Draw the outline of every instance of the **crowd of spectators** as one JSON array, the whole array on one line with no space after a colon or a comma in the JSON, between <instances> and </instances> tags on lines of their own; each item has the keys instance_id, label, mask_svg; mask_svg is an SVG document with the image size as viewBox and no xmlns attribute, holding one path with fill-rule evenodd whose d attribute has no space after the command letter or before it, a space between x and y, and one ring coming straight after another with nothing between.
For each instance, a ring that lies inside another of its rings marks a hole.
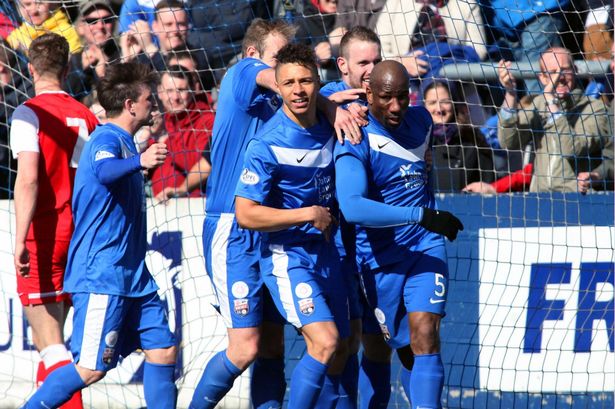
<instances>
[{"instance_id":1,"label":"crowd of spectators","mask_svg":"<svg viewBox=\"0 0 615 409\"><path fill-rule=\"evenodd\" d=\"M0 86L0 198L10 198L16 169L8 147L7 138L12 110L32 94L25 50L33 39L47 31L57 32L69 41L72 66L65 82L65 90L104 118L96 99L96 86L110 64L133 60L150 65L163 76L158 92L160 112L158 127L140 132L142 145L164 139L170 148L168 163L150 176L154 195L182 184L208 148L215 113L217 88L227 68L241 58L241 44L245 30L254 18L284 18L297 25L296 40L315 48L322 82L338 80L339 42L345 31L360 24L370 28L380 35L383 59L396 59L404 65L411 79L411 104L424 104L433 117L433 180L435 191L493 193L508 191L557 191L586 193L589 189L613 189L613 4L604 0L547 0L540 2L521 0L206 0L157 0L149 7L138 1L80 0L59 2L46 0L14 0L0 3ZM462 62L478 63L498 68L499 79L488 81L478 71L472 81L455 81L441 76L442 66ZM578 75L575 61L611 61L604 73L593 77ZM530 62L531 72L515 73L513 63Z\"/></svg>"}]
</instances>

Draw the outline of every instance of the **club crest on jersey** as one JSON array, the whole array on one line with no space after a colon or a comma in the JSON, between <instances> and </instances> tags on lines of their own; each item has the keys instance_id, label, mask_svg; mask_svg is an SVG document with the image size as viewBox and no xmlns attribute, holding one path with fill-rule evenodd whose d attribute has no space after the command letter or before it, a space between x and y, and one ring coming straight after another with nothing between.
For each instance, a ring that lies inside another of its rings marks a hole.
<instances>
[{"instance_id":1,"label":"club crest on jersey","mask_svg":"<svg viewBox=\"0 0 615 409\"><path fill-rule=\"evenodd\" d=\"M243 184L250 185L254 185L258 183L260 179L258 175L255 173L246 168L242 171L240 178L240 180Z\"/></svg>"},{"instance_id":2,"label":"club crest on jersey","mask_svg":"<svg viewBox=\"0 0 615 409\"><path fill-rule=\"evenodd\" d=\"M303 315L309 316L314 312L315 308L312 298L305 298L298 301L299 307L300 310Z\"/></svg>"},{"instance_id":3,"label":"club crest on jersey","mask_svg":"<svg viewBox=\"0 0 615 409\"><path fill-rule=\"evenodd\" d=\"M424 167L421 162L416 162L414 163L410 163L406 165L401 165L399 169L402 178L405 182L405 188L408 189L416 188L427 183L427 177L424 171Z\"/></svg>"},{"instance_id":4,"label":"club crest on jersey","mask_svg":"<svg viewBox=\"0 0 615 409\"><path fill-rule=\"evenodd\" d=\"M245 299L235 299L234 302L234 313L240 316L246 316L249 312L249 304L248 299L243 298Z\"/></svg>"}]
</instances>

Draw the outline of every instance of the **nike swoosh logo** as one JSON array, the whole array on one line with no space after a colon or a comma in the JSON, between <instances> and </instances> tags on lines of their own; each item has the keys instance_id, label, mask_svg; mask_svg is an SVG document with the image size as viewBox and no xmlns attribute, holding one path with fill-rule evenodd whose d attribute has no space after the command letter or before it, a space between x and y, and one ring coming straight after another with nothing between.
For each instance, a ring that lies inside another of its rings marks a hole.
<instances>
[{"instance_id":1,"label":"nike swoosh logo","mask_svg":"<svg viewBox=\"0 0 615 409\"><path fill-rule=\"evenodd\" d=\"M379 144L377 145L379 149L381 149L390 143L390 141L387 142L381 145Z\"/></svg>"},{"instance_id":2,"label":"nike swoosh logo","mask_svg":"<svg viewBox=\"0 0 615 409\"><path fill-rule=\"evenodd\" d=\"M431 304L435 304L445 302L445 300L444 299L438 300L431 298L429 300Z\"/></svg>"},{"instance_id":3,"label":"nike swoosh logo","mask_svg":"<svg viewBox=\"0 0 615 409\"><path fill-rule=\"evenodd\" d=\"M298 158L296 159L297 163L301 163L304 160L308 153L306 153L300 158Z\"/></svg>"}]
</instances>

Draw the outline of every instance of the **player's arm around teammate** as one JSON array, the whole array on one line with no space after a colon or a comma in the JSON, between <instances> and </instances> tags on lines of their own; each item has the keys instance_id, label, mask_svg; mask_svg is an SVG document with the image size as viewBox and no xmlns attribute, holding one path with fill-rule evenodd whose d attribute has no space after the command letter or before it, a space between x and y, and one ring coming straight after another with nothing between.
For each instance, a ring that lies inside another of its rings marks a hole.
<instances>
[{"instance_id":1,"label":"player's arm around teammate","mask_svg":"<svg viewBox=\"0 0 615 409\"><path fill-rule=\"evenodd\" d=\"M333 192L333 165L332 161L333 131L324 118L317 116L316 101L319 85L313 52L305 46L290 45L279 51L276 79L283 102L283 107L248 147L244 162L244 168L236 193L236 218L242 227L267 232L262 241L261 274L280 313L303 333L307 346L307 353L300 361L291 378L289 408L314 408L318 399L318 407L334 407L339 395L339 375L344 367L346 356L346 343L339 340L348 337L349 329L345 289L336 286L342 278L339 268L339 258L330 234L337 221L331 209L335 203ZM281 258L289 261L279 264Z\"/></svg>"}]
</instances>

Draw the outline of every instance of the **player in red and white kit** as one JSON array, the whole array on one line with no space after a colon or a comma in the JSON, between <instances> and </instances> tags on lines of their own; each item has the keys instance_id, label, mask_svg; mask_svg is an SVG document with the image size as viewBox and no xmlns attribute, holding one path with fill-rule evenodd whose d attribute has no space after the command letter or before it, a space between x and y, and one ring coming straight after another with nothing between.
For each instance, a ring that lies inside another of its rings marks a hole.
<instances>
[{"instance_id":1,"label":"player in red and white kit","mask_svg":"<svg viewBox=\"0 0 615 409\"><path fill-rule=\"evenodd\" d=\"M71 207L74 177L82 147L98 123L97 118L83 105L62 91L62 82L68 70L69 46L64 38L55 34L46 34L32 41L29 51L29 69L32 76L36 96L19 106L13 114L10 135L10 145L18 163L18 169L14 195L16 215L16 230L14 262L17 275L17 290L32 331L33 341L41 357L37 373L37 386L53 370L72 361L72 357L64 345L63 328L70 305L69 295L63 292L63 280L69 244L74 228ZM82 408L80 393L75 395L63 408Z\"/></svg>"}]
</instances>

